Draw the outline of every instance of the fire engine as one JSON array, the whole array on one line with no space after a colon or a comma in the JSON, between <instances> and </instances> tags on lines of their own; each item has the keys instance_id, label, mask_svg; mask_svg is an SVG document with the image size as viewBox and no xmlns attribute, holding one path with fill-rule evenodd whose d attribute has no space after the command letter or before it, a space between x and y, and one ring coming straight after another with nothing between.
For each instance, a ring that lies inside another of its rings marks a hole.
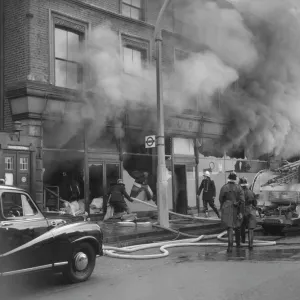
<instances>
[{"instance_id":1,"label":"fire engine","mask_svg":"<svg viewBox=\"0 0 300 300\"><path fill-rule=\"evenodd\" d=\"M257 173L250 188L255 192L259 189L257 212L259 219L259 223L263 228L266 233L277 234L279 233L284 235L288 232L296 230L300 230L300 160L292 163L287 162L285 165L272 171L268 170L263 170Z\"/></svg>"}]
</instances>

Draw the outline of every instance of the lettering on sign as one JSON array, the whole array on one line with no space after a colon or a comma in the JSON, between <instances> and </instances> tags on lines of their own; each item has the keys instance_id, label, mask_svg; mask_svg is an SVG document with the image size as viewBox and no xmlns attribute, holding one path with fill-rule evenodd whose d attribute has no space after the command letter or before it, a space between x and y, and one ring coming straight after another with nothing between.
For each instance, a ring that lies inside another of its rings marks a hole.
<instances>
[{"instance_id":1,"label":"lettering on sign","mask_svg":"<svg viewBox=\"0 0 300 300\"><path fill-rule=\"evenodd\" d=\"M174 119L170 119L166 120L166 126L168 129L193 132L198 132L199 128L199 122L195 120L187 120L183 119L173 118Z\"/></svg>"}]
</instances>

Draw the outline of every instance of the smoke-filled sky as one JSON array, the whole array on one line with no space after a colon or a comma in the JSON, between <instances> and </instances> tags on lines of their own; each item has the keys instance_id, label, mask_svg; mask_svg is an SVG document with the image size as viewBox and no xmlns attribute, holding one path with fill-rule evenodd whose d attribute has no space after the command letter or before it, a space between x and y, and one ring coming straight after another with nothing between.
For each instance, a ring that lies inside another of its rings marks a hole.
<instances>
[{"instance_id":1,"label":"smoke-filled sky","mask_svg":"<svg viewBox=\"0 0 300 300\"><path fill-rule=\"evenodd\" d=\"M196 44L205 46L208 50L191 53L189 57L177 64L171 73L165 74L164 83L164 98L179 114L194 99L198 99L199 108L207 110L214 114L224 117L230 124L224 146L246 147L252 150L255 156L272 152L288 157L300 153L300 98L300 17L297 0L247 0L233 1L235 9L221 7L211 1L202 0L173 0L177 20L183 23L182 33ZM99 132L105 123L102 118L97 117L99 112L108 116L117 116L127 104L135 107L139 105L155 108L156 98L155 71L153 65L137 69L134 76L124 73L123 57L120 53L120 42L118 33L111 30L109 24L95 29L90 38L85 52L80 53L80 57L92 72L90 86L99 97L92 102L89 114L94 117L93 133ZM216 94L221 95L222 111L218 112L215 107ZM238 80L239 85L235 90L227 88ZM103 99L112 105L104 105Z\"/></svg>"}]
</instances>

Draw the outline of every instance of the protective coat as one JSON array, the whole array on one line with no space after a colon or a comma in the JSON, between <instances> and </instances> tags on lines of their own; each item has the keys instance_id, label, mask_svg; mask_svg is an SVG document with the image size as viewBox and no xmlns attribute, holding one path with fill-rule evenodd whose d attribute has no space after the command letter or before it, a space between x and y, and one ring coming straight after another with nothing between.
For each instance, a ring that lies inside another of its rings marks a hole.
<instances>
[{"instance_id":1,"label":"protective coat","mask_svg":"<svg viewBox=\"0 0 300 300\"><path fill-rule=\"evenodd\" d=\"M228 228L235 228L240 227L242 222L242 218L238 218L239 213L243 213L242 208L245 201L244 193L241 187L233 182L229 182L223 186L220 191L219 198L221 209L221 218L222 224Z\"/></svg>"},{"instance_id":2,"label":"protective coat","mask_svg":"<svg viewBox=\"0 0 300 300\"><path fill-rule=\"evenodd\" d=\"M254 229L256 226L256 212L255 208L257 204L257 201L255 195L252 191L247 188L246 188L242 191L244 191L245 202L244 221L247 229Z\"/></svg>"}]
</instances>

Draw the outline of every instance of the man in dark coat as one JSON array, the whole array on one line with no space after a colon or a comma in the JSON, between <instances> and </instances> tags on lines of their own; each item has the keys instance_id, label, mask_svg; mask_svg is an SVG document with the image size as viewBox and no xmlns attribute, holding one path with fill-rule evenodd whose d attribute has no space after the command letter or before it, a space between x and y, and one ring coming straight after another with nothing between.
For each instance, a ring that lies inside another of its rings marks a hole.
<instances>
[{"instance_id":1,"label":"man in dark coat","mask_svg":"<svg viewBox=\"0 0 300 300\"><path fill-rule=\"evenodd\" d=\"M214 203L214 200L216 196L216 190L214 181L210 179L210 172L206 171L203 176L204 176L204 178L201 183L198 190L197 195L199 197L203 189L203 195L202 195L204 211L207 218L208 216L208 204L214 211L218 217L220 219L220 215Z\"/></svg>"},{"instance_id":2,"label":"man in dark coat","mask_svg":"<svg viewBox=\"0 0 300 300\"><path fill-rule=\"evenodd\" d=\"M125 186L122 180L123 179L118 179L117 184L113 185L108 192L109 200L110 205L114 208L115 212L116 213L121 212L125 212L129 213L129 209L124 199L124 197L131 202L133 202L133 200L128 194L126 191Z\"/></svg>"},{"instance_id":3,"label":"man in dark coat","mask_svg":"<svg viewBox=\"0 0 300 300\"><path fill-rule=\"evenodd\" d=\"M243 220L241 227L241 238L243 243L245 243L246 232L246 228L248 228L248 244L249 250L252 250L253 248L254 230L256 226L256 211L255 207L257 206L257 201L254 192L249 189L247 180L244 176L242 179L241 177L239 183L242 188L244 192L245 202L245 206Z\"/></svg>"},{"instance_id":4,"label":"man in dark coat","mask_svg":"<svg viewBox=\"0 0 300 300\"><path fill-rule=\"evenodd\" d=\"M242 221L242 215L243 211L242 210L244 201L244 193L241 187L236 184L237 177L235 172L231 172L228 177L228 183L223 186L220 191L219 198L220 203L221 207L221 219L222 223L226 226L228 235L228 247L227 252L230 253L232 252L233 242L233 230L235 230L236 247L240 247L240 229Z\"/></svg>"}]
</instances>

